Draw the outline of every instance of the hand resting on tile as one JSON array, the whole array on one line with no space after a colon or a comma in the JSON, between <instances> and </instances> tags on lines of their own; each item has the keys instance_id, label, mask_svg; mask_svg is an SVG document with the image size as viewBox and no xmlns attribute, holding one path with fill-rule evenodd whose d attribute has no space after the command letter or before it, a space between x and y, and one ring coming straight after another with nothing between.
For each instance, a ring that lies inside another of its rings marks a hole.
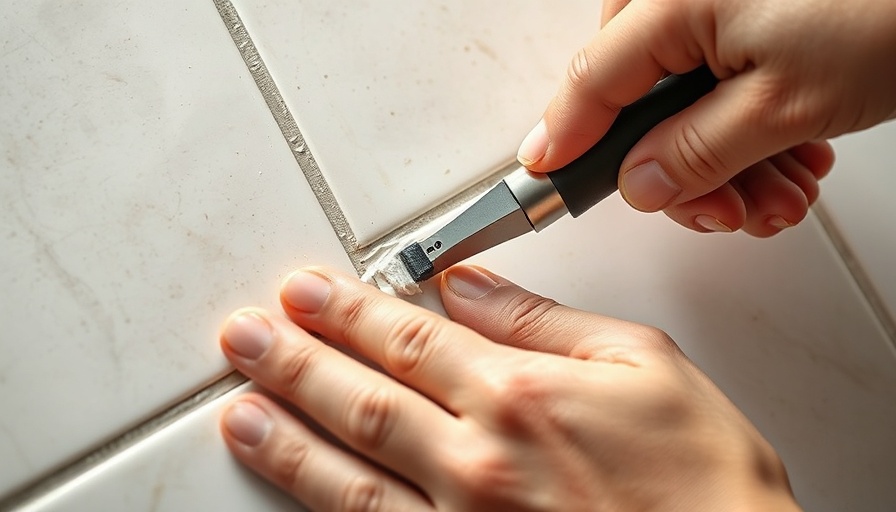
<instances>
[{"instance_id":1,"label":"hand resting on tile","mask_svg":"<svg viewBox=\"0 0 896 512\"><path fill-rule=\"evenodd\" d=\"M819 194L818 182L833 166L833 152L825 139L872 126L896 115L896 1L861 0L846 2L829 0L732 2L728 0L603 0L603 30L573 58L565 80L538 123L520 147L519 160L532 171L548 172L571 162L602 137L620 109L646 93L665 72L684 73L705 62L721 81L712 93L652 130L631 150L620 169L619 190L634 208L647 212L662 211L683 226L702 232L743 230L758 237L770 236L801 221Z\"/></svg>"},{"instance_id":2,"label":"hand resting on tile","mask_svg":"<svg viewBox=\"0 0 896 512\"><path fill-rule=\"evenodd\" d=\"M255 308L236 311L222 330L221 347L237 369L311 418L339 441L329 442L271 399L259 394L244 394L224 412L222 432L235 457L315 511L621 511L797 511L784 468L773 449L737 409L661 330L563 307L479 268L458 266L446 271L441 282L442 299L451 320L387 295L351 277L320 267L295 272L282 286L281 301L287 316ZM342 350L358 354L383 368L382 374L344 354ZM310 333L318 333L343 350L326 344Z\"/></svg>"}]
</instances>

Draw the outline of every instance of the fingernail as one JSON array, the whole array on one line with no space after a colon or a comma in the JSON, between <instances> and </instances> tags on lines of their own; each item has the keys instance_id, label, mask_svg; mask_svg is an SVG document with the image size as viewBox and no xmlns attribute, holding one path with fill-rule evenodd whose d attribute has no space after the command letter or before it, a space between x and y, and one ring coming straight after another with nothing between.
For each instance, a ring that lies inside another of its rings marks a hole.
<instances>
[{"instance_id":1,"label":"fingernail","mask_svg":"<svg viewBox=\"0 0 896 512\"><path fill-rule=\"evenodd\" d=\"M529 133L524 139L519 148L517 158L525 167L534 164L542 159L546 152L549 140L544 120L542 119Z\"/></svg>"},{"instance_id":2,"label":"fingernail","mask_svg":"<svg viewBox=\"0 0 896 512\"><path fill-rule=\"evenodd\" d=\"M718 232L729 233L733 230L714 217L706 214L696 215L694 220L695 224L711 232Z\"/></svg>"},{"instance_id":3,"label":"fingernail","mask_svg":"<svg viewBox=\"0 0 896 512\"><path fill-rule=\"evenodd\" d=\"M297 271L290 276L284 285L282 294L285 301L292 307L302 312L309 313L314 313L320 310L330 294L331 287L331 283L321 276L315 273L306 271Z\"/></svg>"},{"instance_id":4,"label":"fingernail","mask_svg":"<svg viewBox=\"0 0 896 512\"><path fill-rule=\"evenodd\" d=\"M481 298L497 287L498 283L488 276L472 267L461 266L449 269L446 274L447 286L454 292L462 297L473 300Z\"/></svg>"},{"instance_id":5,"label":"fingernail","mask_svg":"<svg viewBox=\"0 0 896 512\"><path fill-rule=\"evenodd\" d=\"M259 445L271 430L273 426L273 422L270 416L258 406L247 401L243 401L232 404L225 412L223 418L223 424L232 437L243 444L252 447Z\"/></svg>"},{"instance_id":6,"label":"fingernail","mask_svg":"<svg viewBox=\"0 0 896 512\"><path fill-rule=\"evenodd\" d=\"M623 188L622 192L629 203L637 209L644 211L657 211L661 210L683 191L669 176L657 161L651 160L633 168L624 174L622 181Z\"/></svg>"},{"instance_id":7,"label":"fingernail","mask_svg":"<svg viewBox=\"0 0 896 512\"><path fill-rule=\"evenodd\" d=\"M242 313L229 320L223 331L222 337L229 348L237 354L245 358L254 360L261 356L271 344L273 337L272 329L269 323L257 314L253 313Z\"/></svg>"},{"instance_id":8,"label":"fingernail","mask_svg":"<svg viewBox=\"0 0 896 512\"><path fill-rule=\"evenodd\" d=\"M784 229L795 226L795 224L788 221L782 217L777 215L773 215L768 218L767 223L771 226L778 229Z\"/></svg>"}]
</instances>

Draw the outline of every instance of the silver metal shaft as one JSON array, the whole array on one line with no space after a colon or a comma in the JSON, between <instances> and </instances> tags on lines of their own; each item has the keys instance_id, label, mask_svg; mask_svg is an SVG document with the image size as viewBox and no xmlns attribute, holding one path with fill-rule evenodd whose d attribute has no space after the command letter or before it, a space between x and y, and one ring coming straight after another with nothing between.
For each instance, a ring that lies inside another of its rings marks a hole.
<instances>
[{"instance_id":1,"label":"silver metal shaft","mask_svg":"<svg viewBox=\"0 0 896 512\"><path fill-rule=\"evenodd\" d=\"M417 243L433 267L422 280L438 273L452 265L499 244L531 231L539 231L565 215L568 210L547 175L532 173L521 167L512 173L449 223L430 237Z\"/></svg>"}]
</instances>

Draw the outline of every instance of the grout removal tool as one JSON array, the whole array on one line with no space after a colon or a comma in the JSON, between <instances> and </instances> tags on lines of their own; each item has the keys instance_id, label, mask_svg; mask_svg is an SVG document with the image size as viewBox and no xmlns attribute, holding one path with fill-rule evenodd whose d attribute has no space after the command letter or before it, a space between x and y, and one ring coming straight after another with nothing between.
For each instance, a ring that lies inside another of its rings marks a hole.
<instances>
[{"instance_id":1,"label":"grout removal tool","mask_svg":"<svg viewBox=\"0 0 896 512\"><path fill-rule=\"evenodd\" d=\"M654 126L691 105L714 88L719 81L705 65L685 74L669 76L661 81L645 96L621 110L611 128L594 146L573 162L560 169L546 174L529 172L523 167L513 172L433 235L410 244L399 252L394 261L389 262L390 271L385 273L385 279L396 291L407 294L420 289L416 285L458 262L492 247L531 231L540 231L566 214L578 217L617 189L618 174L622 161L632 147Z\"/></svg>"}]
</instances>

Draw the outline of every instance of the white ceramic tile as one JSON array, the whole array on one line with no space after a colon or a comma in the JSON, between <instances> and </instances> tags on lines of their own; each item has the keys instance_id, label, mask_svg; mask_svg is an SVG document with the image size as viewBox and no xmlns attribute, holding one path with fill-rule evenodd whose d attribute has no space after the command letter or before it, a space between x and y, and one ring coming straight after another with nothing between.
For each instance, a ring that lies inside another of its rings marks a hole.
<instances>
[{"instance_id":1,"label":"white ceramic tile","mask_svg":"<svg viewBox=\"0 0 896 512\"><path fill-rule=\"evenodd\" d=\"M243 387L197 410L173 425L112 458L73 481L26 506L23 510L48 512L57 511L129 512L198 511L248 511L303 510L294 501L244 468L229 454L219 434L218 419L225 405L248 386Z\"/></svg>"},{"instance_id":2,"label":"white ceramic tile","mask_svg":"<svg viewBox=\"0 0 896 512\"><path fill-rule=\"evenodd\" d=\"M217 347L216 326L231 309L247 302L276 303L270 292L288 269L309 261L327 262L349 269L348 262L236 50L212 2L186 4L178 1L114 3L95 1L71 3L5 1L0 20L0 278L0 497L219 376L227 367Z\"/></svg>"},{"instance_id":3,"label":"white ceramic tile","mask_svg":"<svg viewBox=\"0 0 896 512\"><path fill-rule=\"evenodd\" d=\"M259 2L239 0L234 3L275 80L360 242L365 243L433 206L511 160L521 139L536 122L556 89L574 52L592 37L599 26L600 2L594 0L517 2L512 0L482 2L478 0L421 3L413 0L391 0L374 2L293 0Z\"/></svg>"},{"instance_id":4,"label":"white ceramic tile","mask_svg":"<svg viewBox=\"0 0 896 512\"><path fill-rule=\"evenodd\" d=\"M664 327L750 417L777 448L787 464L796 494L806 510L817 512L853 511L890 512L896 499L893 433L896 425L896 360L869 312L813 218L773 240L756 240L743 236L699 235L688 232L662 217L633 213L616 195L578 220L566 219L538 235L528 235L478 257L477 261L531 288L576 306ZM226 454L215 425L223 398L169 428L45 500L37 510L223 510L267 510L288 508L283 496L235 464Z\"/></svg>"},{"instance_id":5,"label":"white ceramic tile","mask_svg":"<svg viewBox=\"0 0 896 512\"><path fill-rule=\"evenodd\" d=\"M866 131L842 137L833 141L838 156L833 173L822 182L822 201L845 239L872 281L878 293L887 307L892 318L896 318L896 234L892 221L896 218L896 203L892 198L892 193L896 188L896 122L890 122Z\"/></svg>"}]
</instances>

